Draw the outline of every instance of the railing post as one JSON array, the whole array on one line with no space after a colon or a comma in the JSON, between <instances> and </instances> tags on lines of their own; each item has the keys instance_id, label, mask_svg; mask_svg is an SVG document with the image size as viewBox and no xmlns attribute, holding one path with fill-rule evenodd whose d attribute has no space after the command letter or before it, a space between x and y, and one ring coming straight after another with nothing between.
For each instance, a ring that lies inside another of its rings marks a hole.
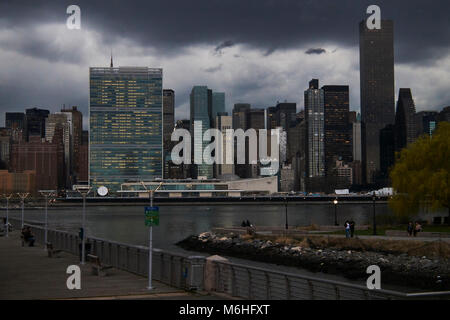
<instances>
[{"instance_id":1,"label":"railing post","mask_svg":"<svg viewBox=\"0 0 450 320\"><path fill-rule=\"evenodd\" d=\"M286 300L291 300L291 288L289 278L286 274L285 278L286 284Z\"/></svg>"},{"instance_id":2,"label":"railing post","mask_svg":"<svg viewBox=\"0 0 450 320\"><path fill-rule=\"evenodd\" d=\"M336 285L334 285L336 297L336 300L340 300L340 291L338 286Z\"/></svg>"},{"instance_id":3,"label":"railing post","mask_svg":"<svg viewBox=\"0 0 450 320\"><path fill-rule=\"evenodd\" d=\"M229 266L231 269L231 294L232 296L236 296L236 283L235 270L232 265L229 265Z\"/></svg>"},{"instance_id":4,"label":"railing post","mask_svg":"<svg viewBox=\"0 0 450 320\"><path fill-rule=\"evenodd\" d=\"M250 269L247 269L248 279L248 299L252 299L252 286L251 288L252 283L250 282L252 282L251 273Z\"/></svg>"},{"instance_id":5,"label":"railing post","mask_svg":"<svg viewBox=\"0 0 450 320\"><path fill-rule=\"evenodd\" d=\"M313 300L314 300L314 287L311 280L307 280L310 290L310 299Z\"/></svg>"}]
</instances>

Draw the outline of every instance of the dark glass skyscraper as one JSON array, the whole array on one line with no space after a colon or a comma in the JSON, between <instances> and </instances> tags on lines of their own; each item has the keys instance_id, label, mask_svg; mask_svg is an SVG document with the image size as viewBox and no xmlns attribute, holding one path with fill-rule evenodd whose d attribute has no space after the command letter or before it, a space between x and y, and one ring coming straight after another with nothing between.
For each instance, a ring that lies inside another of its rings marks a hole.
<instances>
[{"instance_id":1,"label":"dark glass skyscraper","mask_svg":"<svg viewBox=\"0 0 450 320\"><path fill-rule=\"evenodd\" d=\"M386 125L394 123L395 113L394 82L394 26L392 20L381 20L381 29L369 30L366 25L366 21L362 21L359 26L360 42L360 77L361 105L362 125L363 167L365 174L366 182L374 182L376 172L380 170L380 130L386 127Z\"/></svg>"},{"instance_id":2,"label":"dark glass skyscraper","mask_svg":"<svg viewBox=\"0 0 450 320\"><path fill-rule=\"evenodd\" d=\"M174 90L170 89L164 89L163 92L163 130L164 142L170 142L172 133L174 129L175 123L174 118L175 98L175 94Z\"/></svg>"},{"instance_id":3,"label":"dark glass skyscraper","mask_svg":"<svg viewBox=\"0 0 450 320\"><path fill-rule=\"evenodd\" d=\"M48 116L50 112L47 110L35 108L26 109L26 123L27 141L30 136L39 136L44 139L45 135L45 120Z\"/></svg>"},{"instance_id":4,"label":"dark glass skyscraper","mask_svg":"<svg viewBox=\"0 0 450 320\"><path fill-rule=\"evenodd\" d=\"M336 160L342 160L347 163L352 162L352 148L350 135L349 112L349 86L333 86L323 86L322 88L324 92L324 119L325 141L325 163L327 175L335 168Z\"/></svg>"},{"instance_id":5,"label":"dark glass skyscraper","mask_svg":"<svg viewBox=\"0 0 450 320\"><path fill-rule=\"evenodd\" d=\"M408 145L414 142L416 138L415 111L415 104L411 92L410 88L400 88L395 119L395 147L396 151L400 151Z\"/></svg>"},{"instance_id":6,"label":"dark glass skyscraper","mask_svg":"<svg viewBox=\"0 0 450 320\"><path fill-rule=\"evenodd\" d=\"M194 178L204 178L209 179L213 178L213 164L205 164L203 160L203 152L205 148L210 142L203 139L205 131L211 128L210 121L210 115L212 108L212 91L207 88L207 86L194 86L190 95L190 117L191 125L190 123L191 136L193 140L193 152L194 162L202 162L200 163L196 163L194 175ZM195 133L195 128L194 126L195 122L201 123L201 132ZM195 157L196 153L198 158L196 161Z\"/></svg>"},{"instance_id":7,"label":"dark glass skyscraper","mask_svg":"<svg viewBox=\"0 0 450 320\"><path fill-rule=\"evenodd\" d=\"M154 69L146 67L117 67L104 68L92 67L90 71L90 173L90 183L94 188L103 185L113 190L119 189L121 183L128 181L151 180L162 177L162 142L163 138L162 109L162 69Z\"/></svg>"}]
</instances>

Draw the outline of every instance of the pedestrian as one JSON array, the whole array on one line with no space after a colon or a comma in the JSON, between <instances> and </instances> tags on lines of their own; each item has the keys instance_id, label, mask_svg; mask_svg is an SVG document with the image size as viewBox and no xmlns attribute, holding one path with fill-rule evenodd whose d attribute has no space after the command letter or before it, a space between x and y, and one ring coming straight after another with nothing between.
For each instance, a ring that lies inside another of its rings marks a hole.
<instances>
[{"instance_id":1,"label":"pedestrian","mask_svg":"<svg viewBox=\"0 0 450 320\"><path fill-rule=\"evenodd\" d=\"M346 220L344 224L345 228L346 238L350 238L350 224L348 220L347 221Z\"/></svg>"},{"instance_id":2,"label":"pedestrian","mask_svg":"<svg viewBox=\"0 0 450 320\"><path fill-rule=\"evenodd\" d=\"M416 221L413 233L414 233L414 237L416 237L418 232L422 231L422 227L419 222Z\"/></svg>"},{"instance_id":3,"label":"pedestrian","mask_svg":"<svg viewBox=\"0 0 450 320\"><path fill-rule=\"evenodd\" d=\"M352 219L349 223L350 225L350 230L351 238L355 237L354 236L355 230L355 223Z\"/></svg>"},{"instance_id":4,"label":"pedestrian","mask_svg":"<svg viewBox=\"0 0 450 320\"><path fill-rule=\"evenodd\" d=\"M414 222L410 221L407 227L407 231L409 236L411 237L413 235L414 225L413 227L413 223Z\"/></svg>"}]
</instances>

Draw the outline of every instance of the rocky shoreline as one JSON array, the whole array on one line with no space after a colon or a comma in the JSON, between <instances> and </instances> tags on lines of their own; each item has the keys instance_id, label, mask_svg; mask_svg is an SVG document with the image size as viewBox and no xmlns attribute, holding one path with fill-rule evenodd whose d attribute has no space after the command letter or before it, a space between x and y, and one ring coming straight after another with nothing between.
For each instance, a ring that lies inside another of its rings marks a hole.
<instances>
[{"instance_id":1,"label":"rocky shoreline","mask_svg":"<svg viewBox=\"0 0 450 320\"><path fill-rule=\"evenodd\" d=\"M283 265L303 268L313 272L320 272L341 275L349 279L367 279L366 269L370 265L378 265L382 273L382 282L391 284L404 285L431 290L450 290L450 259L421 256L411 256L405 253L400 254L359 250L343 250L339 248L316 247L306 239L301 245L276 243L270 240L245 237L233 234L220 235L209 232L205 232L197 236L191 236L176 244L186 250L203 252Z\"/></svg>"}]
</instances>

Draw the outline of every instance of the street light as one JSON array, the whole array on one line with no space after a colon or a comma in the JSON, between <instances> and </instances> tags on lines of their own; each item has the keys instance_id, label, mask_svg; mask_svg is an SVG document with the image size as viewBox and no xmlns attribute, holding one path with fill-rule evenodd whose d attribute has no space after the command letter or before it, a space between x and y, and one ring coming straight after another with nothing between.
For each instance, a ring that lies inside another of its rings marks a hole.
<instances>
[{"instance_id":1,"label":"street light","mask_svg":"<svg viewBox=\"0 0 450 320\"><path fill-rule=\"evenodd\" d=\"M335 210L334 209L335 213L335 223L334 221L335 226L338 226L337 217L337 206L338 202L337 198L333 201Z\"/></svg>"},{"instance_id":2,"label":"street light","mask_svg":"<svg viewBox=\"0 0 450 320\"><path fill-rule=\"evenodd\" d=\"M11 199L12 195L13 194L6 195L5 193L4 196L6 199L6 226L5 224L6 232L6 237L9 237L9 200Z\"/></svg>"},{"instance_id":3,"label":"street light","mask_svg":"<svg viewBox=\"0 0 450 320\"><path fill-rule=\"evenodd\" d=\"M47 242L48 224L48 198L53 196L57 193L56 192L55 190L39 190L39 193L45 197L45 227L44 246L44 250L48 249L47 248Z\"/></svg>"},{"instance_id":4,"label":"street light","mask_svg":"<svg viewBox=\"0 0 450 320\"><path fill-rule=\"evenodd\" d=\"M18 193L16 194L20 197L21 201L22 217L21 222L21 226L23 230L24 224L24 202L27 197L28 197L29 193Z\"/></svg>"},{"instance_id":5,"label":"street light","mask_svg":"<svg viewBox=\"0 0 450 320\"><path fill-rule=\"evenodd\" d=\"M85 264L85 240L86 236L85 227L85 223L86 217L85 219L86 213L86 200L87 194L91 191L91 187L87 185L78 185L80 186L75 186L75 188L81 195L83 199L83 203L82 222L82 231L81 236L82 240L81 247L82 245L81 254L81 265Z\"/></svg>"},{"instance_id":6,"label":"street light","mask_svg":"<svg viewBox=\"0 0 450 320\"><path fill-rule=\"evenodd\" d=\"M375 191L372 196L373 204L373 235L377 235L376 228L376 211L375 207L376 203L376 198Z\"/></svg>"}]
</instances>

